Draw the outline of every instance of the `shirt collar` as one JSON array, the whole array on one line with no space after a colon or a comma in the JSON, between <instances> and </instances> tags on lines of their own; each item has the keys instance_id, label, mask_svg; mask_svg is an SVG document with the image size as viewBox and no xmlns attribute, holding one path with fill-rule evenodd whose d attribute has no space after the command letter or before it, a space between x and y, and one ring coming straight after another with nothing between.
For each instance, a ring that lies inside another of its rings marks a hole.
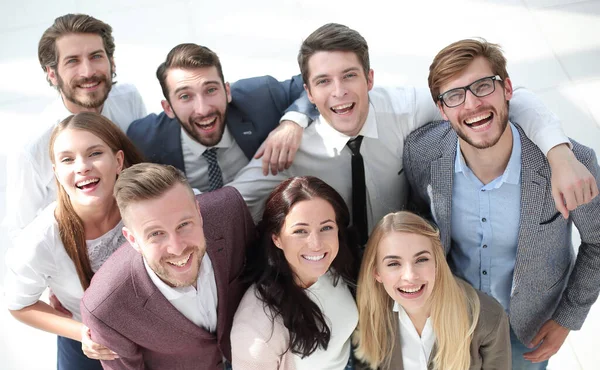
<instances>
[{"instance_id":1,"label":"shirt collar","mask_svg":"<svg viewBox=\"0 0 600 370\"><path fill-rule=\"evenodd\" d=\"M344 134L336 130L329 123L321 114L314 124L317 132L322 139L326 148L333 149L339 153L353 137ZM378 138L378 134L375 109L371 103L369 103L369 109L367 117L358 135L361 135L365 137L376 139Z\"/></svg>"},{"instance_id":2,"label":"shirt collar","mask_svg":"<svg viewBox=\"0 0 600 370\"><path fill-rule=\"evenodd\" d=\"M505 170L497 183L494 187L499 188L504 183L518 185L520 181L521 169L521 159L522 147L519 132L513 124L509 122L512 134L513 140L512 152ZM460 141L457 139L457 148L455 160L455 173L463 172L466 175L473 173L467 166L460 149Z\"/></svg>"},{"instance_id":3,"label":"shirt collar","mask_svg":"<svg viewBox=\"0 0 600 370\"><path fill-rule=\"evenodd\" d=\"M183 297L195 297L197 294L197 289L192 286L182 287L172 287L168 285L160 279L147 263L146 259L143 258L144 265L149 276L152 281L157 288L169 301L173 301ZM201 263L197 280L197 287L201 286L203 281L209 274L213 274L212 264L208 255L205 253Z\"/></svg>"},{"instance_id":4,"label":"shirt collar","mask_svg":"<svg viewBox=\"0 0 600 370\"><path fill-rule=\"evenodd\" d=\"M207 148L207 147L190 137L185 130L181 127L182 136L182 142L195 154L199 156L203 154ZM226 124L221 140L217 144L212 147L216 148L228 148L232 146L233 142L233 138Z\"/></svg>"}]
</instances>

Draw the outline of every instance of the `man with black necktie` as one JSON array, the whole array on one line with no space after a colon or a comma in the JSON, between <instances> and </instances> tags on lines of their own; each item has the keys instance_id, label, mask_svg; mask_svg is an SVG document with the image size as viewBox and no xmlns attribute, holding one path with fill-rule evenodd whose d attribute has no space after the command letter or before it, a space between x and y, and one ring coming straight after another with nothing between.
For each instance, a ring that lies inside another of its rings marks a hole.
<instances>
[{"instance_id":1,"label":"man with black necktie","mask_svg":"<svg viewBox=\"0 0 600 370\"><path fill-rule=\"evenodd\" d=\"M414 130L432 121L441 120L441 115L432 101L428 90L409 87L389 88L373 87L374 74L370 66L367 42L358 32L339 24L326 24L315 31L304 40L299 51L298 60L308 98L319 110L320 116L304 130L301 144L291 167L275 176L263 177L261 162L254 159L240 171L231 185L238 189L246 201L255 220L259 220L266 197L279 182L290 176L315 176L324 180L342 195L352 212L352 222L363 245L374 226L385 214L403 209L406 203L408 186L403 169L402 157L405 138ZM561 130L559 119L549 120L553 116L534 95L522 89L515 92L510 109L510 118L524 124L523 128L545 153L549 152L551 164L554 157L570 159L564 167L554 166L553 171L564 175L565 182L575 182L579 176L572 175L572 167L579 169L582 165L576 160L566 144L568 139ZM585 168L586 176L592 176Z\"/></svg>"}]
</instances>

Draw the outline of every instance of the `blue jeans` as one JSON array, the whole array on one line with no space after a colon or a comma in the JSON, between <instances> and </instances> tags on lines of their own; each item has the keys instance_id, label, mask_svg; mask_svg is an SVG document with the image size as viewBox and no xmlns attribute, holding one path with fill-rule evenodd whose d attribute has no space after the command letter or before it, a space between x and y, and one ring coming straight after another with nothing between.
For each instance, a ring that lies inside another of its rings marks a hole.
<instances>
[{"instance_id":1,"label":"blue jeans","mask_svg":"<svg viewBox=\"0 0 600 370\"><path fill-rule=\"evenodd\" d=\"M519 341L519 340L511 328L510 331L510 337L512 356L512 370L546 370L549 361L545 361L540 363L533 363L523 358L524 353L531 352L536 348L529 348Z\"/></svg>"},{"instance_id":2,"label":"blue jeans","mask_svg":"<svg viewBox=\"0 0 600 370\"><path fill-rule=\"evenodd\" d=\"M61 336L57 336L57 370L103 370L100 361L88 358L82 351L81 346L81 342L72 340Z\"/></svg>"}]
</instances>

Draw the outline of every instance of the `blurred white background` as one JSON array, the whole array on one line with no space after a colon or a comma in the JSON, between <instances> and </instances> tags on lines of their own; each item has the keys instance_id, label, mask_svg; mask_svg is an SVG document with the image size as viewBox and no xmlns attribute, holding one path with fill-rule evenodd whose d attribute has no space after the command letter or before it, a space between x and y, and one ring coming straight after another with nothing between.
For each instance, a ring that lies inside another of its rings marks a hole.
<instances>
[{"instance_id":1,"label":"blurred white background","mask_svg":"<svg viewBox=\"0 0 600 370\"><path fill-rule=\"evenodd\" d=\"M296 60L297 49L305 36L324 23L339 22L358 30L369 42L372 67L375 71L375 83L382 85L410 85L425 86L430 61L441 48L458 39L477 36L502 45L509 62L508 69L514 85L525 86L536 93L561 119L568 135L600 152L600 104L596 103L600 90L600 1L548 0L361 1L351 0L208 1L114 0L95 1L87 0L3 0L0 4L0 218L5 214L6 153L14 150L37 127L39 114L58 94L47 83L37 58L37 44L43 32L56 17L68 13L87 13L112 25L116 46L115 60L118 82L134 83L141 92L149 112L160 112L161 91L154 72L172 47L184 41L207 45L220 56L226 80L233 82L240 78L269 74L283 80L299 72ZM55 336L29 328L13 319L6 310L0 295L0 369L55 369ZM571 333L562 349L550 362L550 369L600 369L600 355L594 345L599 343L597 333L600 328L600 305L596 303L581 331ZM0 229L0 288L4 274L4 254L9 245L5 232Z\"/></svg>"}]
</instances>

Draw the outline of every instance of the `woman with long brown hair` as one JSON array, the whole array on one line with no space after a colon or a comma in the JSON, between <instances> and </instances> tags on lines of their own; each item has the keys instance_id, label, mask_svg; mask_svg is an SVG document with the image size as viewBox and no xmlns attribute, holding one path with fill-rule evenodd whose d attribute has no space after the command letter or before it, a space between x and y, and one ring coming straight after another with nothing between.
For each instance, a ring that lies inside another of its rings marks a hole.
<instances>
[{"instance_id":1,"label":"woman with long brown hair","mask_svg":"<svg viewBox=\"0 0 600 370\"><path fill-rule=\"evenodd\" d=\"M142 161L141 156L123 132L108 119L98 114L85 112L68 117L55 128L50 139L49 151L57 183L58 193L57 201L48 206L37 217L18 237L6 258L8 270L5 282L5 294L10 312L17 319L29 325L58 335L58 369L102 369L100 362L84 356L80 342L88 337L80 317L79 304L85 289L89 286L92 276L116 249L126 241L121 233L122 226L121 217L113 195L114 182L122 169ZM38 299L48 286L63 306L73 314L72 318L60 313ZM117 355L104 347L90 343L93 348L89 349L92 357L110 359Z\"/></svg>"},{"instance_id":2,"label":"woman with long brown hair","mask_svg":"<svg viewBox=\"0 0 600 370\"><path fill-rule=\"evenodd\" d=\"M441 244L438 230L421 217L409 212L399 212L386 215L376 226L371 235L364 254L358 281L357 302L359 313L359 323L353 339L357 347L355 355L372 369L442 370L491 369L511 369L511 358L508 319L501 305L492 298L478 291L452 275Z\"/></svg>"}]
</instances>

